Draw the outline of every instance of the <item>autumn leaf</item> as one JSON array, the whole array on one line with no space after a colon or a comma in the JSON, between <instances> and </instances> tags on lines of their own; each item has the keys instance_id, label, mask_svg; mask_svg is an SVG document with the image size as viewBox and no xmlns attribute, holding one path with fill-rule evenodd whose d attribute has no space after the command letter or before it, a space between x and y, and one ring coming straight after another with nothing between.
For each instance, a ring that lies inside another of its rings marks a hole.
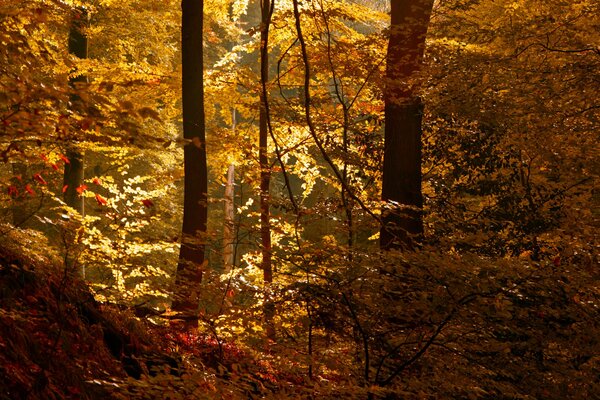
<instances>
[{"instance_id":1,"label":"autumn leaf","mask_svg":"<svg viewBox=\"0 0 600 400\"><path fill-rule=\"evenodd\" d=\"M65 156L61 154L60 153L59 158L64 162L66 163L64 164L70 164L70 160Z\"/></svg>"},{"instance_id":2,"label":"autumn leaf","mask_svg":"<svg viewBox=\"0 0 600 400\"><path fill-rule=\"evenodd\" d=\"M151 201L153 200L148 199L144 199L143 201L142 199L142 203L144 206L149 208L153 206L155 204Z\"/></svg>"},{"instance_id":3,"label":"autumn leaf","mask_svg":"<svg viewBox=\"0 0 600 400\"><path fill-rule=\"evenodd\" d=\"M67 190L69 186L70 185L64 185L62 189L62 193L65 193Z\"/></svg>"},{"instance_id":4,"label":"autumn leaf","mask_svg":"<svg viewBox=\"0 0 600 400\"><path fill-rule=\"evenodd\" d=\"M31 195L35 195L35 192L28 183L27 185L26 183L25 187L25 191Z\"/></svg>"},{"instance_id":5,"label":"autumn leaf","mask_svg":"<svg viewBox=\"0 0 600 400\"><path fill-rule=\"evenodd\" d=\"M51 166L56 172L57 170L58 172L59 168L57 164L51 164Z\"/></svg>"},{"instance_id":6,"label":"autumn leaf","mask_svg":"<svg viewBox=\"0 0 600 400\"><path fill-rule=\"evenodd\" d=\"M41 174L37 173L38 174L34 174L33 178L38 182L43 185L47 185L47 183L43 177L42 178Z\"/></svg>"},{"instance_id":7,"label":"autumn leaf","mask_svg":"<svg viewBox=\"0 0 600 400\"><path fill-rule=\"evenodd\" d=\"M84 191L88 189L88 186L84 184L76 188L77 193L79 193L81 195Z\"/></svg>"},{"instance_id":8,"label":"autumn leaf","mask_svg":"<svg viewBox=\"0 0 600 400\"><path fill-rule=\"evenodd\" d=\"M101 185L101 183L100 179L96 178L95 177L92 181L93 183L97 185Z\"/></svg>"},{"instance_id":9,"label":"autumn leaf","mask_svg":"<svg viewBox=\"0 0 600 400\"><path fill-rule=\"evenodd\" d=\"M102 197L101 195L97 194L95 194L95 198L99 205L102 206L107 204L107 200Z\"/></svg>"},{"instance_id":10,"label":"autumn leaf","mask_svg":"<svg viewBox=\"0 0 600 400\"><path fill-rule=\"evenodd\" d=\"M8 195L14 197L18 196L19 193L17 188L13 185L12 185L8 187Z\"/></svg>"}]
</instances>

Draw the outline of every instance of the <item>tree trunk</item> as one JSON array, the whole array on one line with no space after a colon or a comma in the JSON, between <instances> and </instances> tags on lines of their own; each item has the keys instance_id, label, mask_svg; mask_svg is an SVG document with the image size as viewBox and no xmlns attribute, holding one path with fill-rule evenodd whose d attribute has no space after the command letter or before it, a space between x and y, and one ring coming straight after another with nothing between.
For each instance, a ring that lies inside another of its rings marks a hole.
<instances>
[{"instance_id":1,"label":"tree trunk","mask_svg":"<svg viewBox=\"0 0 600 400\"><path fill-rule=\"evenodd\" d=\"M184 208L182 238L172 309L180 313L190 326L197 324L200 286L205 255L204 237L207 227L207 164L206 159L203 72L203 0L182 0L182 75L183 133L188 142L184 148Z\"/></svg>"},{"instance_id":2,"label":"tree trunk","mask_svg":"<svg viewBox=\"0 0 600 400\"><path fill-rule=\"evenodd\" d=\"M234 229L235 229L234 222L234 176L235 168L233 163L228 168L224 199L224 216L223 241L223 262L225 271L229 272L234 264L234 244L235 240Z\"/></svg>"},{"instance_id":3,"label":"tree trunk","mask_svg":"<svg viewBox=\"0 0 600 400\"><path fill-rule=\"evenodd\" d=\"M16 195L13 200L12 209L13 224L15 227L26 228L30 227L28 223L34 213L34 208L31 204L31 201L26 198ZM13 180L14 186L18 188L20 194L24 189L23 180L30 176L28 166L25 162L20 161L12 164Z\"/></svg>"},{"instance_id":4,"label":"tree trunk","mask_svg":"<svg viewBox=\"0 0 600 400\"><path fill-rule=\"evenodd\" d=\"M63 186L67 186L63 198L66 204L76 210L79 214L84 215L84 197L77 192L77 188L83 184L84 176L84 162L83 155L74 144L70 144L67 149L66 156L69 161L64 167ZM69 53L81 59L88 59L88 41L86 36L82 30L87 27L89 20L89 16L84 7L75 9L71 21L69 36ZM70 79L70 84L74 92L70 97L71 106L74 111L83 112L83 107L81 99L76 93L79 86L87 84L87 77L83 74Z\"/></svg>"},{"instance_id":5,"label":"tree trunk","mask_svg":"<svg viewBox=\"0 0 600 400\"><path fill-rule=\"evenodd\" d=\"M84 176L84 161L83 154L72 145L67 149L66 156L69 162L64 165L63 186L67 186L66 190L63 195L63 198L66 204L76 210L80 215L84 216L84 197L75 190L83 184Z\"/></svg>"},{"instance_id":6,"label":"tree trunk","mask_svg":"<svg viewBox=\"0 0 600 400\"><path fill-rule=\"evenodd\" d=\"M262 257L261 267L263 271L263 279L265 286L269 286L273 280L271 235L270 218L270 171L268 155L269 116L268 111L267 86L269 71L268 53L269 31L274 4L274 0L261 0L261 27L260 60L261 92L260 100L259 133L259 161L261 174L260 191L260 213ZM269 298L265 298L264 311L267 335L273 339L275 332L272 323L275 312L273 305ZM264 296L268 296L269 288Z\"/></svg>"},{"instance_id":7,"label":"tree trunk","mask_svg":"<svg viewBox=\"0 0 600 400\"><path fill-rule=\"evenodd\" d=\"M423 232L422 208L423 202L421 187L421 126L423 107L414 81L421 67L425 44L425 39L433 6L433 0L391 0L391 29L387 57L385 101L385 138L382 195L382 200L386 203L382 212L382 225L380 235L380 245L382 249L402 248L413 249L420 242Z\"/></svg>"},{"instance_id":8,"label":"tree trunk","mask_svg":"<svg viewBox=\"0 0 600 400\"><path fill-rule=\"evenodd\" d=\"M261 232L262 262L261 266L263 270L264 282L268 284L272 282L271 243L270 216L270 171L268 159L268 135L267 94L268 70L269 66L268 61L268 49L269 31L271 15L271 0L261 0L261 32L260 55L261 94L260 99L259 138L259 160L261 176L260 185L260 212Z\"/></svg>"}]
</instances>

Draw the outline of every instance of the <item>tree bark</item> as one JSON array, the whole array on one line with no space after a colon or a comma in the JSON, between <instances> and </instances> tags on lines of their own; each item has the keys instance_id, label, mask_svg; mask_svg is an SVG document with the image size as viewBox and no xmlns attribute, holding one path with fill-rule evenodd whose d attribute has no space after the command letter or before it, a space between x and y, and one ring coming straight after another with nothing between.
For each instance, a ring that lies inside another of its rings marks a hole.
<instances>
[{"instance_id":1,"label":"tree bark","mask_svg":"<svg viewBox=\"0 0 600 400\"><path fill-rule=\"evenodd\" d=\"M224 199L224 216L223 239L223 259L224 271L229 272L234 264L234 246L235 238L234 231L235 227L234 220L234 176L235 168L234 164L230 164L228 168Z\"/></svg>"},{"instance_id":2,"label":"tree bark","mask_svg":"<svg viewBox=\"0 0 600 400\"><path fill-rule=\"evenodd\" d=\"M184 138L188 141L184 148L184 209L182 235L182 240L177 271L172 309L180 313L182 318L191 326L197 325L200 287L205 259L205 235L207 227L207 163L206 158L203 71L203 0L182 0L182 86L183 128Z\"/></svg>"},{"instance_id":3,"label":"tree bark","mask_svg":"<svg viewBox=\"0 0 600 400\"><path fill-rule=\"evenodd\" d=\"M380 247L385 250L396 248L414 249L420 241L424 232L422 214L423 200L421 188L421 142L423 106L414 81L421 67L427 31L433 6L433 0L391 0L391 29L387 57L385 100L385 138L382 195L382 200L386 203L382 212L382 225L380 233Z\"/></svg>"},{"instance_id":4,"label":"tree bark","mask_svg":"<svg viewBox=\"0 0 600 400\"><path fill-rule=\"evenodd\" d=\"M269 116L268 110L267 85L269 77L268 47L269 39L269 31L274 4L274 0L261 0L261 27L260 60L261 91L260 100L259 133L259 161L261 174L260 191L260 211L262 259L261 266L263 273L263 281L267 289L265 300L264 311L267 335L272 338L276 335L272 323L275 312L272 302L268 297L269 291L268 287L273 281L272 255L270 213L270 170L268 154Z\"/></svg>"},{"instance_id":5,"label":"tree bark","mask_svg":"<svg viewBox=\"0 0 600 400\"><path fill-rule=\"evenodd\" d=\"M260 60L261 92L260 99L259 134L259 160L261 176L260 185L260 209L262 260L261 266L263 271L264 282L268 284L272 282L271 241L270 216L270 171L268 157L268 135L267 94L268 70L269 66L268 61L268 50L269 30L271 19L271 0L261 0L261 27Z\"/></svg>"},{"instance_id":6,"label":"tree bark","mask_svg":"<svg viewBox=\"0 0 600 400\"><path fill-rule=\"evenodd\" d=\"M84 216L84 198L76 189L83 184L84 176L84 159L82 154L75 144L70 144L66 151L66 156L69 162L64 165L63 186L67 186L63 198L66 204L76 210L80 215ZM87 26L89 22L89 15L85 8L81 7L76 9L73 13L70 26L69 39L69 53L81 59L88 59L88 41L87 37L83 31ZM71 96L70 100L72 109L75 111L83 112L83 107L81 99L76 92L80 85L85 85L88 81L86 75L79 75L70 79L70 84L74 92Z\"/></svg>"},{"instance_id":7,"label":"tree bark","mask_svg":"<svg viewBox=\"0 0 600 400\"><path fill-rule=\"evenodd\" d=\"M33 208L30 201L23 197L17 195L13 200L12 208L13 226L24 228L29 227L28 221L32 218L33 213ZM22 180L27 178L29 176L29 170L28 165L24 162L20 161L12 164L13 180L14 186L18 188L19 192L23 192L24 186Z\"/></svg>"}]
</instances>

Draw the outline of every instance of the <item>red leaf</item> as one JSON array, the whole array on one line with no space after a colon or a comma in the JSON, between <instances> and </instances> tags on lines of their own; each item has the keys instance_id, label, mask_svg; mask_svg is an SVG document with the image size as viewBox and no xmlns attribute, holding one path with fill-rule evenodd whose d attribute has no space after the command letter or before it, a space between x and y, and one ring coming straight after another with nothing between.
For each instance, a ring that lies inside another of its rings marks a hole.
<instances>
[{"instance_id":1,"label":"red leaf","mask_svg":"<svg viewBox=\"0 0 600 400\"><path fill-rule=\"evenodd\" d=\"M101 185L101 183L100 179L96 178L94 178L92 182L97 185Z\"/></svg>"},{"instance_id":2,"label":"red leaf","mask_svg":"<svg viewBox=\"0 0 600 400\"><path fill-rule=\"evenodd\" d=\"M8 187L8 195L15 197L18 196L19 193L17 188L14 186L12 185Z\"/></svg>"},{"instance_id":3,"label":"red leaf","mask_svg":"<svg viewBox=\"0 0 600 400\"><path fill-rule=\"evenodd\" d=\"M33 178L38 182L43 185L47 185L47 183L43 177L42 178L41 174L37 173L38 174L34 174Z\"/></svg>"},{"instance_id":4,"label":"red leaf","mask_svg":"<svg viewBox=\"0 0 600 400\"><path fill-rule=\"evenodd\" d=\"M84 191L88 189L87 185L83 184L76 188L77 193L79 193L81 195Z\"/></svg>"},{"instance_id":5,"label":"red leaf","mask_svg":"<svg viewBox=\"0 0 600 400\"><path fill-rule=\"evenodd\" d=\"M65 164L70 164L70 160L65 156L61 154L61 155L58 156L62 159L61 160L65 162Z\"/></svg>"},{"instance_id":6,"label":"red leaf","mask_svg":"<svg viewBox=\"0 0 600 400\"><path fill-rule=\"evenodd\" d=\"M47 162L48 160L47 156L45 154L41 154L40 157L41 159Z\"/></svg>"},{"instance_id":7,"label":"red leaf","mask_svg":"<svg viewBox=\"0 0 600 400\"><path fill-rule=\"evenodd\" d=\"M103 198L103 197L98 194L95 194L96 201L97 201L100 206L105 205L107 204L107 200Z\"/></svg>"},{"instance_id":8,"label":"red leaf","mask_svg":"<svg viewBox=\"0 0 600 400\"><path fill-rule=\"evenodd\" d=\"M25 187L26 192L30 194L30 195L34 195L35 193L34 191L29 184L26 184Z\"/></svg>"},{"instance_id":9,"label":"red leaf","mask_svg":"<svg viewBox=\"0 0 600 400\"><path fill-rule=\"evenodd\" d=\"M65 193L67 190L69 186L70 185L64 185L62 189L62 193Z\"/></svg>"},{"instance_id":10,"label":"red leaf","mask_svg":"<svg viewBox=\"0 0 600 400\"><path fill-rule=\"evenodd\" d=\"M229 289L226 294L226 296L230 298L233 297L234 297L235 293L233 289Z\"/></svg>"},{"instance_id":11,"label":"red leaf","mask_svg":"<svg viewBox=\"0 0 600 400\"><path fill-rule=\"evenodd\" d=\"M142 201L142 202L144 206L149 208L153 206L155 204L151 201L153 200L145 199L143 200Z\"/></svg>"},{"instance_id":12,"label":"red leaf","mask_svg":"<svg viewBox=\"0 0 600 400\"><path fill-rule=\"evenodd\" d=\"M59 169L59 167L55 164L51 164L52 168L56 171L60 170Z\"/></svg>"}]
</instances>

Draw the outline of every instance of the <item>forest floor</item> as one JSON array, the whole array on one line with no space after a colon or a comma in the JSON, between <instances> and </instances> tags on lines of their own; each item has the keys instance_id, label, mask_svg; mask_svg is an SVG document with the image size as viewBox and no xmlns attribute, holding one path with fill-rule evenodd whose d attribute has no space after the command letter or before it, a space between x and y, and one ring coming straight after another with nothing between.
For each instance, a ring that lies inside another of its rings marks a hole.
<instances>
[{"instance_id":1,"label":"forest floor","mask_svg":"<svg viewBox=\"0 0 600 400\"><path fill-rule=\"evenodd\" d=\"M199 333L190 333L167 324L158 327L138 318L130 311L99 304L82 281L74 279L63 272L60 260L31 251L23 251L27 246L5 238L0 244L0 400L29 399L143 399L264 398L285 396L286 387L301 391L304 384L302 377L278 374L267 362L257 360L250 354L233 344L221 343ZM35 237L21 237L20 240L35 241Z\"/></svg>"},{"instance_id":2,"label":"forest floor","mask_svg":"<svg viewBox=\"0 0 600 400\"><path fill-rule=\"evenodd\" d=\"M294 364L292 352L267 339L251 347L229 340L219 339L209 332L185 330L163 316L155 323L135 315L135 310L96 302L86 283L65 272L65 259L51 252L42 234L15 229L2 234L0 242L0 400L39 399L334 399L400 398L415 399L475 398L480 399L599 399L600 363L598 335L597 274L592 265L574 263L561 275L551 269L557 262L535 270L535 276L521 283L517 295L507 290L505 297L482 295L480 304L465 305L447 329L440 346L432 347L424 356L427 345L422 347L419 362L403 370L395 385L388 387L361 384L354 373L331 370L327 376L317 374L310 379L305 367ZM498 285L502 289L509 276L517 275L519 270L507 264L500 268L485 270L486 278L475 268L469 274L476 278L473 285L466 281L465 286ZM448 320L447 316L430 340L431 344ZM424 280L424 287L436 291L432 280ZM400 330L389 328L393 339L401 336ZM333 353L333 357L342 361L342 353ZM416 307L412 299L407 307Z\"/></svg>"}]
</instances>

